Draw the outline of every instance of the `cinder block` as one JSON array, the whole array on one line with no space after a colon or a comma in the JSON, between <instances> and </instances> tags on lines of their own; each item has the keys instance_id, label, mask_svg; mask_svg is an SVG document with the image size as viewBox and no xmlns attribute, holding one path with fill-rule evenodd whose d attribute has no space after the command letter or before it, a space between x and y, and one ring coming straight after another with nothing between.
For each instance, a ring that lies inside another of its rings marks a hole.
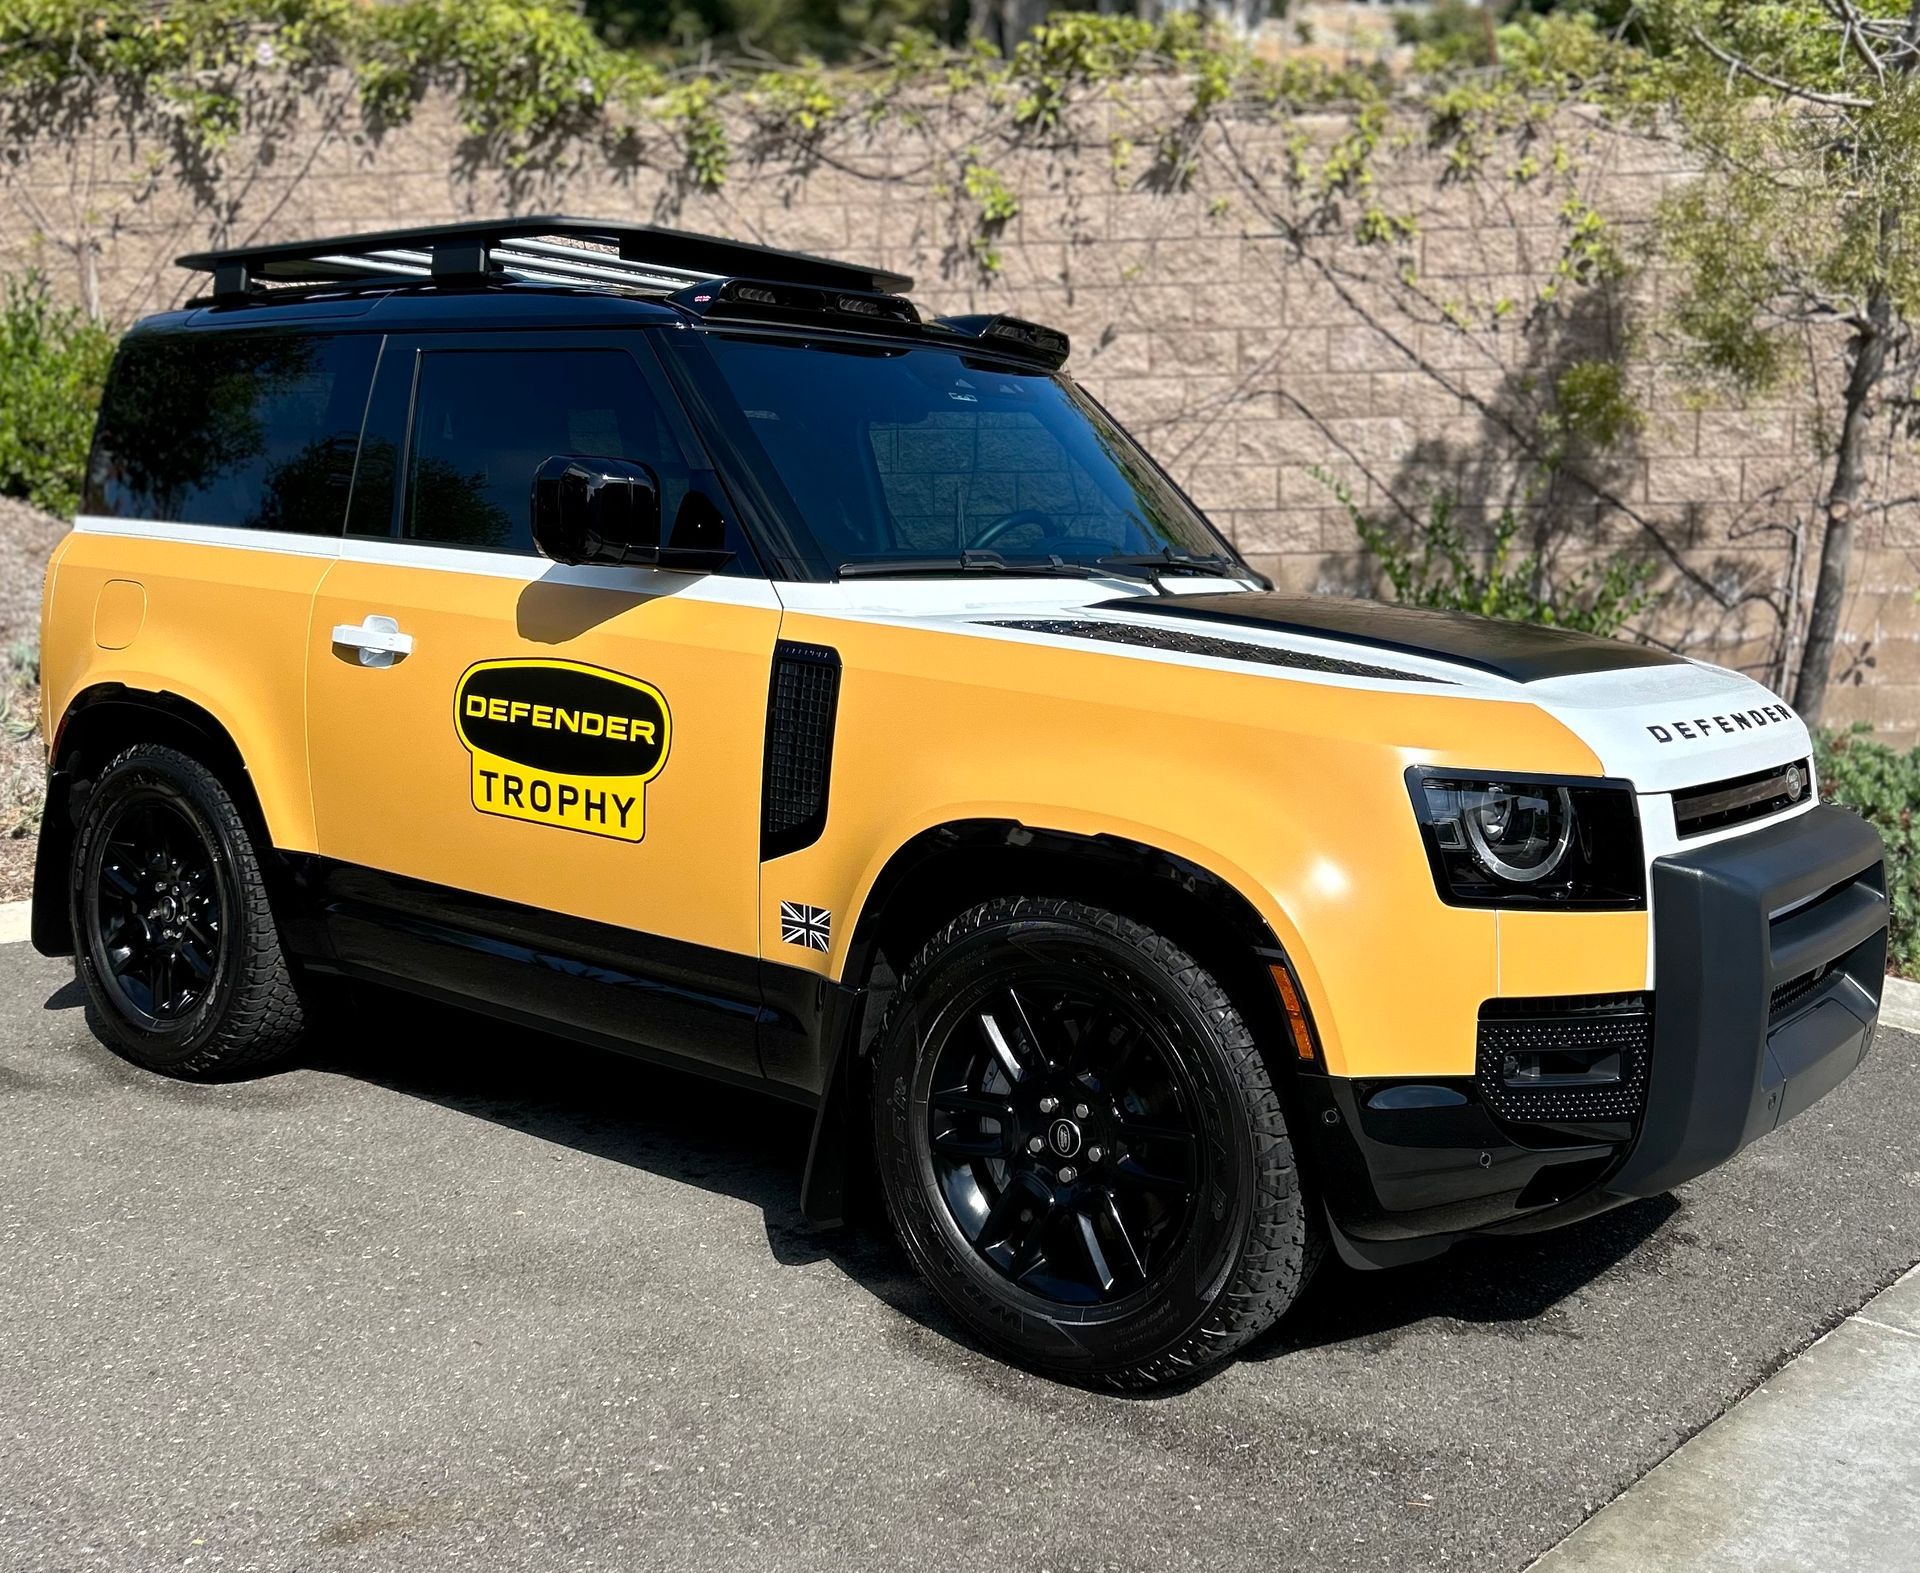
<instances>
[{"instance_id":1,"label":"cinder block","mask_svg":"<svg viewBox=\"0 0 1920 1573\"><path fill-rule=\"evenodd\" d=\"M1649 462L1646 471L1647 500L1654 503L1724 504L1738 501L1742 496L1743 476L1741 462L1733 460L1699 460L1657 459Z\"/></svg>"}]
</instances>

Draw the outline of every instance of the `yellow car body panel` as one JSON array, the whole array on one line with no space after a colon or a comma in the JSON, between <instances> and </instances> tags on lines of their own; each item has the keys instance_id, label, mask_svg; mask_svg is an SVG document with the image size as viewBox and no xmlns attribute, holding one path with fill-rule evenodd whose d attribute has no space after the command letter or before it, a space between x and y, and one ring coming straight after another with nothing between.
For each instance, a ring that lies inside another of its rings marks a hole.
<instances>
[{"instance_id":1,"label":"yellow car body panel","mask_svg":"<svg viewBox=\"0 0 1920 1573\"><path fill-rule=\"evenodd\" d=\"M206 712L228 733L246 766L275 846L290 852L318 850L307 760L307 632L316 590L332 562L329 543L315 543L313 550L269 550L84 531L71 532L59 549L44 629L41 662L46 715L62 718L85 691L116 683L139 693L172 694ZM97 613L104 595L125 602L119 584L144 590L144 611L126 644L106 650L97 642Z\"/></svg>"},{"instance_id":2,"label":"yellow car body panel","mask_svg":"<svg viewBox=\"0 0 1920 1573\"><path fill-rule=\"evenodd\" d=\"M1299 970L1331 1070L1340 1074L1472 1074L1477 1004L1498 991L1498 915L1441 903L1413 818L1403 772L1412 763L1600 775L1593 752L1565 726L1532 707L1433 692L1375 690L1254 673L1203 671L1103 651L789 613L783 637L838 647L846 667L836 731L832 811L820 842L769 866L762 886L762 948L778 954L781 899L857 915L890 856L920 832L954 820L999 819L1082 835L1110 835L1177 855L1217 875L1257 908ZM1621 940L1585 971L1603 991L1641 988L1647 963L1645 913L1606 914ZM840 976L854 924L839 924L834 950L815 959L790 949L782 959Z\"/></svg>"},{"instance_id":3,"label":"yellow car body panel","mask_svg":"<svg viewBox=\"0 0 1920 1573\"><path fill-rule=\"evenodd\" d=\"M445 566L342 559L320 586L311 642L313 779L321 852L332 859L742 955L756 953L759 797L767 676L781 613L764 586L752 604L593 585L558 569L531 580ZM655 776L627 792L646 829L639 839L622 839L617 805L607 806L605 827L585 833L561 823L538 823L487 812L473 752L463 743L454 708L463 677L476 663L562 660L640 680L660 693L671 715L672 737ZM368 615L390 616L413 637L414 650L391 666L369 667L331 640L334 626L359 624Z\"/></svg>"}]
</instances>

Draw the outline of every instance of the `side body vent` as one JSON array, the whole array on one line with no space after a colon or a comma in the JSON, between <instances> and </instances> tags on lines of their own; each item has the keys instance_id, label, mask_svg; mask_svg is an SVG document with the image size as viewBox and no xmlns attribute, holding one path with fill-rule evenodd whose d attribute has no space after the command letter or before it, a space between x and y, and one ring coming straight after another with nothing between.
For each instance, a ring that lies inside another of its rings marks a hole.
<instances>
[{"instance_id":1,"label":"side body vent","mask_svg":"<svg viewBox=\"0 0 1920 1573\"><path fill-rule=\"evenodd\" d=\"M761 856L763 861L799 850L815 842L824 830L828 814L832 753L842 661L832 648L782 641L775 646L769 697L762 799Z\"/></svg>"}]
</instances>

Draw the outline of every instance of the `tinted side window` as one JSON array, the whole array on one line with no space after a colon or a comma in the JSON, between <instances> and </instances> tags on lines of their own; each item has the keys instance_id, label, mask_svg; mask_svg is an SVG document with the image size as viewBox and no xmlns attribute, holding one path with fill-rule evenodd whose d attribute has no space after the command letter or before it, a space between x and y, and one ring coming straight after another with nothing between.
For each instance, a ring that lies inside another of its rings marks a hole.
<instances>
[{"instance_id":1,"label":"tinted side window","mask_svg":"<svg viewBox=\"0 0 1920 1573\"><path fill-rule=\"evenodd\" d=\"M113 517L322 534L340 534L365 407L379 345L379 336L228 333L133 335L117 354L102 407L87 476L85 511Z\"/></svg>"},{"instance_id":2,"label":"tinted side window","mask_svg":"<svg viewBox=\"0 0 1920 1573\"><path fill-rule=\"evenodd\" d=\"M673 521L688 489L689 469L637 365L624 350L429 350L420 356L411 436L403 533L412 539L480 549L532 553L530 495L535 469L555 454L610 457L648 464L660 478L663 519Z\"/></svg>"}]
</instances>

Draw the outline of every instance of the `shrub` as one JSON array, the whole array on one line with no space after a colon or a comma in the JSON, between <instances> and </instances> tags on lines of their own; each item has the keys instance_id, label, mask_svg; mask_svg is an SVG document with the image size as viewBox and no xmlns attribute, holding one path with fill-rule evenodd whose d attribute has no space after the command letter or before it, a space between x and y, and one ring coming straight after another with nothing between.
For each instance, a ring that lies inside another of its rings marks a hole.
<instances>
[{"instance_id":1,"label":"shrub","mask_svg":"<svg viewBox=\"0 0 1920 1573\"><path fill-rule=\"evenodd\" d=\"M1363 513L1343 486L1332 485L1362 543L1378 565L1396 600L1406 604L1544 624L1611 638L1655 599L1651 584L1658 566L1645 558L1615 554L1555 580L1536 553L1515 559L1521 520L1513 509L1505 509L1493 523L1483 551L1471 544L1456 520L1456 502L1446 495L1431 498L1427 517L1407 525L1392 524Z\"/></svg>"},{"instance_id":2,"label":"shrub","mask_svg":"<svg viewBox=\"0 0 1920 1573\"><path fill-rule=\"evenodd\" d=\"M44 804L46 758L38 734L38 652L36 646L26 644L10 647L0 657L0 840L30 837L37 833Z\"/></svg>"},{"instance_id":3,"label":"shrub","mask_svg":"<svg viewBox=\"0 0 1920 1573\"><path fill-rule=\"evenodd\" d=\"M1909 975L1920 969L1920 746L1904 753L1864 735L1870 730L1863 724L1844 732L1823 732L1816 734L1816 763L1822 798L1858 812L1880 831L1887 849L1887 885L1891 911L1890 966L1896 972Z\"/></svg>"},{"instance_id":4,"label":"shrub","mask_svg":"<svg viewBox=\"0 0 1920 1573\"><path fill-rule=\"evenodd\" d=\"M68 518L76 511L96 411L115 342L114 334L75 308L55 305L43 274L33 271L0 284L0 495L22 497L44 512Z\"/></svg>"}]
</instances>

